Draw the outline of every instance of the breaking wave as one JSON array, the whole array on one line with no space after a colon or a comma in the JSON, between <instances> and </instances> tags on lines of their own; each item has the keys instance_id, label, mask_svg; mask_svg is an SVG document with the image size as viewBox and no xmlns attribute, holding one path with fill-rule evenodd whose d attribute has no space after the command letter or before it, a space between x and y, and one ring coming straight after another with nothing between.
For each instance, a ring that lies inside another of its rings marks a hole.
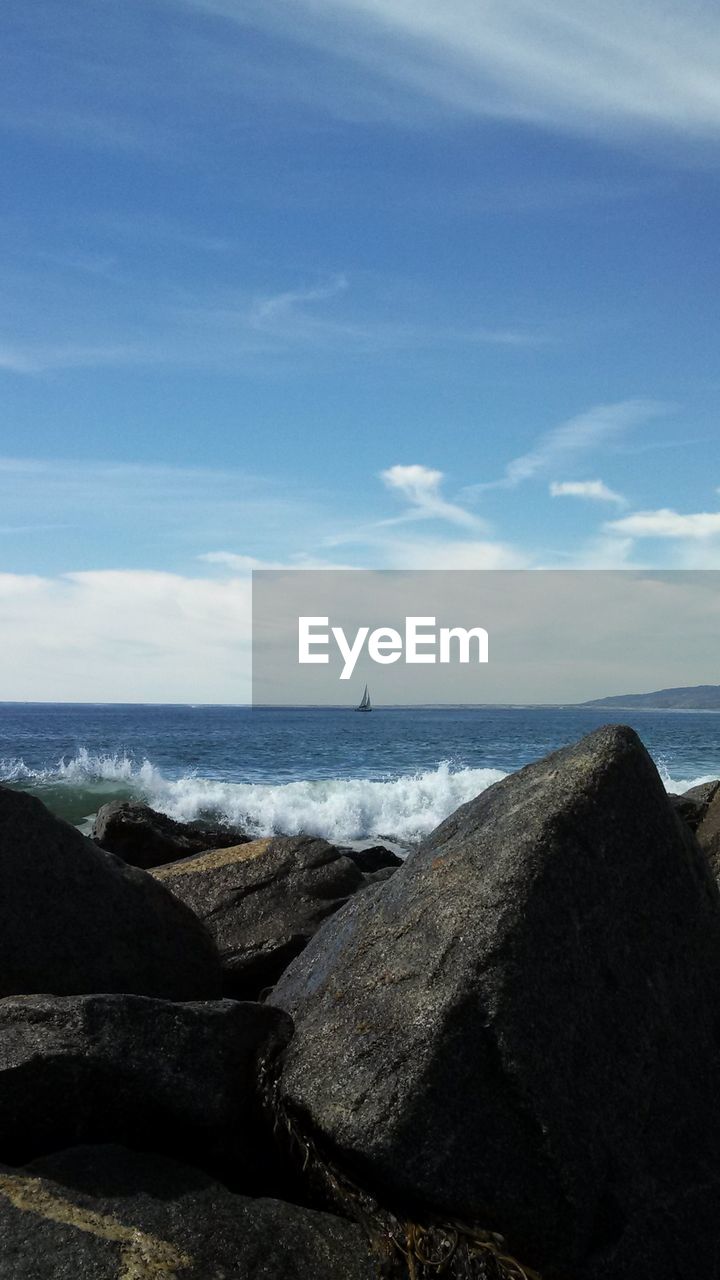
<instances>
[{"instance_id":1,"label":"breaking wave","mask_svg":"<svg viewBox=\"0 0 720 1280\"><path fill-rule=\"evenodd\" d=\"M667 791L671 793L680 794L697 785L716 780L719 772L709 772L685 778L673 775L668 766L661 762L656 762L660 776Z\"/></svg>"},{"instance_id":2,"label":"breaking wave","mask_svg":"<svg viewBox=\"0 0 720 1280\"><path fill-rule=\"evenodd\" d=\"M88 820L102 804L114 799L138 799L181 821L207 817L247 828L253 835L309 833L337 842L383 838L407 845L421 839L451 812L506 774L501 770L489 768L454 768L444 761L434 769L381 780L361 778L296 780L281 783L224 781L189 774L176 779L168 778L148 760L136 765L128 756L93 756L83 749L74 758L48 770L29 770L22 760L0 761L1 780L37 795L55 813L79 825Z\"/></svg>"},{"instance_id":3,"label":"breaking wave","mask_svg":"<svg viewBox=\"0 0 720 1280\"><path fill-rule=\"evenodd\" d=\"M126 755L93 755L83 749L74 758L61 761L52 769L32 770L21 760L0 760L0 780L38 796L53 812L78 825L86 825L101 805L115 799L138 799L181 821L204 818L244 827L253 835L309 833L337 842L383 839L407 846L423 838L458 807L506 775L507 771L493 768L459 768L446 761L429 770L379 780L357 777L337 779L301 779L283 782L236 782L191 775L169 778L147 759L139 764ZM673 775L665 764L659 763L661 776L668 791L682 791L713 776L709 774L682 779Z\"/></svg>"}]
</instances>

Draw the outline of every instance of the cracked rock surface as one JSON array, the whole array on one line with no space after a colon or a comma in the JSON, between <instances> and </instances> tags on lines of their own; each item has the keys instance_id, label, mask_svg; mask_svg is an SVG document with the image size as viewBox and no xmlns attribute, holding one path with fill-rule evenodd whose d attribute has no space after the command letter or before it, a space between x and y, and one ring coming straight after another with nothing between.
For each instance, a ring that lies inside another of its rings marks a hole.
<instances>
[{"instance_id":1,"label":"cracked rock surface","mask_svg":"<svg viewBox=\"0 0 720 1280\"><path fill-rule=\"evenodd\" d=\"M531 1266L560 1273L674 1280L713 1271L720 1248L716 1212L720 1167L720 1110L716 1103L720 1063L720 901L716 884L691 832L675 814L653 763L633 730L612 725L502 780L448 818L387 882L355 897L321 929L284 975L269 1000L291 1013L296 1026L280 1085L286 1104L306 1117L356 1176L390 1200L477 1222L506 1236L511 1250ZM658 1206L680 1203L690 1195L700 1229L680 1237ZM653 1221L652 1266L647 1260L641 1221Z\"/></svg>"}]
</instances>

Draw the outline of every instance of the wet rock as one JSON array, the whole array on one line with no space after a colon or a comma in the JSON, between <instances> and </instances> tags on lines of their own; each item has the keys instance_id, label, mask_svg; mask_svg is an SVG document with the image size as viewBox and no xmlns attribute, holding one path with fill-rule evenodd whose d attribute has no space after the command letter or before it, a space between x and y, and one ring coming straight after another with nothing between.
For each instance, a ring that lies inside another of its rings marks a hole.
<instances>
[{"instance_id":1,"label":"wet rock","mask_svg":"<svg viewBox=\"0 0 720 1280\"><path fill-rule=\"evenodd\" d=\"M704 795L698 799L703 806L701 816L696 828L697 839L703 851L708 859L716 877L720 877L720 782L704 784ZM701 788L692 788L695 793Z\"/></svg>"},{"instance_id":2,"label":"wet rock","mask_svg":"<svg viewBox=\"0 0 720 1280\"><path fill-rule=\"evenodd\" d=\"M720 897L691 832L675 816L654 765L633 730L613 725L499 782L447 819L389 881L352 899L315 937L284 975L270 999L293 1015L297 1030L287 1052L281 1085L284 1101L362 1181L390 1201L477 1223L505 1234L513 1252L531 1266L583 1278L648 1216L657 1222L655 1280L691 1276L695 1257L720 1256L720 1218L704 1216L702 1241L691 1223L680 1241L670 1220L663 1225L661 1206L719 1179L720 1119L716 1101L720 1051ZM609 1262L603 1280L625 1280L633 1271Z\"/></svg>"},{"instance_id":3,"label":"wet rock","mask_svg":"<svg viewBox=\"0 0 720 1280\"><path fill-rule=\"evenodd\" d=\"M699 803L703 804L707 807L714 798L720 787L720 780L710 780L687 789L683 794L683 798L692 799Z\"/></svg>"},{"instance_id":4,"label":"wet rock","mask_svg":"<svg viewBox=\"0 0 720 1280\"><path fill-rule=\"evenodd\" d=\"M361 1230L342 1219L268 1199L243 1199L197 1171L155 1156L142 1155L114 1147L82 1147L36 1161L21 1171L0 1166L0 1280L359 1280L372 1280L378 1274Z\"/></svg>"},{"instance_id":5,"label":"wet rock","mask_svg":"<svg viewBox=\"0 0 720 1280\"><path fill-rule=\"evenodd\" d=\"M674 1280L696 1280L701 1276L712 1277L718 1275L718 1206L720 1202L720 1179L710 1177L700 1184L679 1189L673 1197L646 1207L632 1218L616 1243L590 1260L582 1275L584 1280L605 1280L609 1277L637 1280L655 1280L659 1276L672 1276Z\"/></svg>"},{"instance_id":6,"label":"wet rock","mask_svg":"<svg viewBox=\"0 0 720 1280\"><path fill-rule=\"evenodd\" d=\"M694 799L686 797L682 794L668 793L668 799L676 813L686 824L691 831L695 832L700 824L706 807Z\"/></svg>"},{"instance_id":7,"label":"wet rock","mask_svg":"<svg viewBox=\"0 0 720 1280\"><path fill-rule=\"evenodd\" d=\"M679 795L669 793L669 798L675 810L693 831L697 831L705 816L712 800L720 786L720 781L710 781L691 788Z\"/></svg>"},{"instance_id":8,"label":"wet rock","mask_svg":"<svg viewBox=\"0 0 720 1280\"><path fill-rule=\"evenodd\" d=\"M389 849L382 845L359 849L341 847L340 852L349 858L362 872L371 874L381 870L394 869L402 865L402 859Z\"/></svg>"},{"instance_id":9,"label":"wet rock","mask_svg":"<svg viewBox=\"0 0 720 1280\"><path fill-rule=\"evenodd\" d=\"M324 840L307 837L275 837L207 853L155 870L152 874L203 920L215 941L221 957L227 994L239 999L256 997L262 990L274 984L288 964L302 950L324 920L346 902L351 895L365 887L365 878L354 862Z\"/></svg>"},{"instance_id":10,"label":"wet rock","mask_svg":"<svg viewBox=\"0 0 720 1280\"><path fill-rule=\"evenodd\" d=\"M364 875L364 881L367 886L383 882L390 878L394 874L395 868L386 867Z\"/></svg>"},{"instance_id":11,"label":"wet rock","mask_svg":"<svg viewBox=\"0 0 720 1280\"><path fill-rule=\"evenodd\" d=\"M165 864L210 849L234 846L250 840L242 830L198 822L181 823L138 802L114 801L100 807L93 828L93 838L98 845L132 865L147 869Z\"/></svg>"},{"instance_id":12,"label":"wet rock","mask_svg":"<svg viewBox=\"0 0 720 1280\"><path fill-rule=\"evenodd\" d=\"M169 1154L209 1169L238 1188L257 1194L277 1191L277 1172L270 1127L263 1114L257 1091L259 1062L276 1054L288 1042L293 1027L287 1015L263 1005L230 1001L180 1003L123 995L88 995L65 997L37 996L0 999L0 1160L13 1165L79 1143L118 1143Z\"/></svg>"},{"instance_id":13,"label":"wet rock","mask_svg":"<svg viewBox=\"0 0 720 1280\"><path fill-rule=\"evenodd\" d=\"M0 787L0 996L31 993L75 994L97 991L135 993L171 999L216 998L221 986L219 962L212 940L197 918L150 876L103 851L68 824L52 816L38 799L6 787Z\"/></svg>"}]
</instances>

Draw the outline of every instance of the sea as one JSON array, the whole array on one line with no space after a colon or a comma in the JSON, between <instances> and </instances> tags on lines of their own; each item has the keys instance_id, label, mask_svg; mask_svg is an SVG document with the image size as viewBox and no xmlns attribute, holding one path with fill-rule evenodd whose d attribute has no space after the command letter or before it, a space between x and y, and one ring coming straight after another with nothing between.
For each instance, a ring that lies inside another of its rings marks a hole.
<instances>
[{"instance_id":1,"label":"sea","mask_svg":"<svg viewBox=\"0 0 720 1280\"><path fill-rule=\"evenodd\" d=\"M228 706L0 703L0 781L38 796L56 814L87 831L100 805L115 799L138 799L179 820L206 818L242 826L253 835L311 833L341 843L387 842L401 850L411 847L457 807L519 767L609 722L632 724L651 753L668 791L681 791L699 782L720 776L720 713L640 710L622 712L573 707L379 707L365 715L346 708L257 708Z\"/></svg>"}]
</instances>

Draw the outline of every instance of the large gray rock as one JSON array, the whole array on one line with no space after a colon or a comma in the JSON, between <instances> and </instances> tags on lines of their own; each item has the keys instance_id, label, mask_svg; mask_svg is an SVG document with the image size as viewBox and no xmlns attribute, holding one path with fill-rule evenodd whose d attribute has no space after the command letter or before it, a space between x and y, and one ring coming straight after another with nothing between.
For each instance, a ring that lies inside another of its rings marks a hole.
<instances>
[{"instance_id":1,"label":"large gray rock","mask_svg":"<svg viewBox=\"0 0 720 1280\"><path fill-rule=\"evenodd\" d=\"M85 1147L41 1159L21 1171L0 1166L0 1280L372 1280L378 1274L361 1230L342 1219L268 1199L250 1200L235 1195L200 1172L166 1160L110 1147Z\"/></svg>"},{"instance_id":2,"label":"large gray rock","mask_svg":"<svg viewBox=\"0 0 720 1280\"><path fill-rule=\"evenodd\" d=\"M210 849L237 845L250 839L242 830L198 822L181 823L141 803L117 800L104 805L98 811L92 833L94 841L107 851L115 854L128 863L146 869L158 866Z\"/></svg>"},{"instance_id":3,"label":"large gray rock","mask_svg":"<svg viewBox=\"0 0 720 1280\"><path fill-rule=\"evenodd\" d=\"M129 992L171 999L215 998L221 991L220 963L211 938L195 916L151 877L104 852L68 824L52 816L38 799L6 787L0 787L0 996L42 992L69 994L93 992Z\"/></svg>"},{"instance_id":4,"label":"large gray rock","mask_svg":"<svg viewBox=\"0 0 720 1280\"><path fill-rule=\"evenodd\" d=\"M292 1025L286 1014L263 1005L230 1001L181 1003L124 995L87 995L66 997L38 996L0 999L0 1160L13 1165L75 1144L116 1142L161 1152L199 1164L241 1189L260 1194L277 1190L273 1141L257 1093L259 1061L275 1056L291 1037Z\"/></svg>"},{"instance_id":5,"label":"large gray rock","mask_svg":"<svg viewBox=\"0 0 720 1280\"><path fill-rule=\"evenodd\" d=\"M388 882L354 899L324 926L284 975L270 1000L292 1013L296 1026L280 1084L285 1101L361 1180L390 1200L501 1231L524 1262L577 1277L589 1275L600 1254L625 1257L602 1273L606 1280L646 1273L631 1242L641 1220L655 1220L655 1280L696 1277L696 1260L720 1257L720 1215L710 1212L720 1176L720 1109L717 1104L720 1034L720 904L717 888L689 830L676 818L653 763L632 729L609 726L498 783L448 818ZM681 1241L660 1208L683 1194L705 1204L701 1239L690 1221Z\"/></svg>"},{"instance_id":6,"label":"large gray rock","mask_svg":"<svg viewBox=\"0 0 720 1280\"><path fill-rule=\"evenodd\" d=\"M367 885L365 878L353 861L324 840L308 837L277 837L210 852L157 869L152 874L205 922L217 945L223 965L226 992L237 998L252 998L275 983L290 961L301 951L325 919L343 905L351 895Z\"/></svg>"}]
</instances>

